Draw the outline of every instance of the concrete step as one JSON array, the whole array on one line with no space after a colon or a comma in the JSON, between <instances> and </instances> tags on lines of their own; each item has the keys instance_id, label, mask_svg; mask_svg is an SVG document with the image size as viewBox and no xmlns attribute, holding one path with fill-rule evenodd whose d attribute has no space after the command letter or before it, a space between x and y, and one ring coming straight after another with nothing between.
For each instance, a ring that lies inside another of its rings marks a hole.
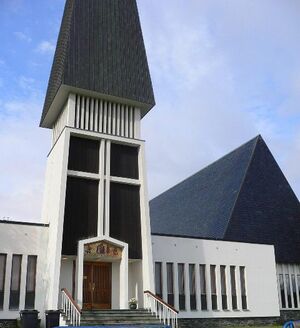
<instances>
[{"instance_id":1,"label":"concrete step","mask_svg":"<svg viewBox=\"0 0 300 328\"><path fill-rule=\"evenodd\" d=\"M98 313L84 313L83 312L82 317L89 317L106 318L136 318L134 317L143 318L152 317L152 315L148 313L144 313L138 314L139 315L129 313L125 314L121 314L117 313L113 314L105 313L106 314Z\"/></svg>"}]
</instances>

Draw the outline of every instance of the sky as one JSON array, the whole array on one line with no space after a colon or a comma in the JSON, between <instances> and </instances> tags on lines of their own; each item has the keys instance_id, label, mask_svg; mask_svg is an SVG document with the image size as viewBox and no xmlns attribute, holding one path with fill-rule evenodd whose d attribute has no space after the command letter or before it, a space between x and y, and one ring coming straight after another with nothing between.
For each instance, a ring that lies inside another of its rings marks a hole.
<instances>
[{"instance_id":1,"label":"sky","mask_svg":"<svg viewBox=\"0 0 300 328\"><path fill-rule=\"evenodd\" d=\"M293 0L137 0L156 100L156 106L142 121L142 136L146 141L146 151L149 197L151 199L257 135L262 135L299 199L300 196L300 68L300 1ZM51 145L51 131L38 127L65 0L0 0L0 219L40 221L47 155Z\"/></svg>"}]
</instances>

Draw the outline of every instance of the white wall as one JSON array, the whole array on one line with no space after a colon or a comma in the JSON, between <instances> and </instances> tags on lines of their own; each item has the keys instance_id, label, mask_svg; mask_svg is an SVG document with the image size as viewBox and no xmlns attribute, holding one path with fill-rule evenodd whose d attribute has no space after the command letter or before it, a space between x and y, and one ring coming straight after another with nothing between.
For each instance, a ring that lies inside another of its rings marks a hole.
<instances>
[{"instance_id":1,"label":"white wall","mask_svg":"<svg viewBox=\"0 0 300 328\"><path fill-rule=\"evenodd\" d=\"M26 277L27 267L27 255L33 255L37 256L36 294L35 299L35 307L40 313L41 319L44 315L46 291L47 286L44 275L45 271L47 256L46 252L48 239L48 227L36 226L20 224L8 224L0 222L0 253L7 254L5 282L4 310L0 310L0 319L14 319L19 318L19 310L15 311L9 309L9 300L11 276L11 271L12 255L15 254L22 255L21 281L20 292L20 310L24 310L25 302Z\"/></svg>"},{"instance_id":2,"label":"white wall","mask_svg":"<svg viewBox=\"0 0 300 328\"><path fill-rule=\"evenodd\" d=\"M128 268L129 272L128 277L129 275L128 299L135 298L138 300L138 307L141 308L143 307L143 291L144 293L143 284L143 267L141 259L136 261L130 262Z\"/></svg>"},{"instance_id":3,"label":"white wall","mask_svg":"<svg viewBox=\"0 0 300 328\"><path fill-rule=\"evenodd\" d=\"M59 280L61 260L61 253L65 199L67 172L68 151L70 135L68 129L64 129L51 151L48 157L47 164L46 182L42 214L43 222L49 223L49 242L47 248L47 265L45 269L47 282L48 282L47 295L47 308L50 310L54 310L58 308L59 290Z\"/></svg>"},{"instance_id":4,"label":"white wall","mask_svg":"<svg viewBox=\"0 0 300 328\"><path fill-rule=\"evenodd\" d=\"M63 289L61 288L66 288L70 294L72 294L73 284L73 263L74 259L70 258L63 258L61 262L60 282L60 285L59 290Z\"/></svg>"},{"instance_id":5,"label":"white wall","mask_svg":"<svg viewBox=\"0 0 300 328\"><path fill-rule=\"evenodd\" d=\"M266 317L279 316L278 291L277 292L276 273L274 247L270 245L262 245L232 242L204 240L174 237L152 236L153 258L155 262L163 262L163 272L166 272L166 262L173 262L175 272L177 269L177 263L185 263L185 269L187 274L189 264L196 264L196 268L201 264L206 264L207 291L208 305L209 309L205 311L200 310L198 297L197 311L191 311L189 305L189 296L188 291L189 281L189 275L185 274L186 306L187 311L181 311L178 317L188 318L237 317ZM238 269L236 278L238 293L237 292L238 306L238 310L232 310L229 271L229 266L244 266L246 269L246 283L248 310L241 310L241 298L239 272ZM210 282L209 265L217 265L217 280L218 310L211 310L210 291ZM229 310L222 310L221 302L220 265L226 265L227 299ZM199 271L196 269L196 288L199 295ZM175 307L178 308L178 296L175 295ZM176 271L174 282L175 288L178 283L176 279L177 273ZM163 285L166 286L166 275L163 276ZM165 302L166 300L166 288L163 286Z\"/></svg>"}]
</instances>

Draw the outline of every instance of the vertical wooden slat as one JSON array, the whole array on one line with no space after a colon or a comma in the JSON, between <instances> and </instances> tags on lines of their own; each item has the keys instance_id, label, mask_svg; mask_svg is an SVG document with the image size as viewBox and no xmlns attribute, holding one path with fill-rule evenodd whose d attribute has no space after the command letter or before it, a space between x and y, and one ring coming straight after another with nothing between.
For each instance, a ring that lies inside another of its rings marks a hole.
<instances>
[{"instance_id":1,"label":"vertical wooden slat","mask_svg":"<svg viewBox=\"0 0 300 328\"><path fill-rule=\"evenodd\" d=\"M102 131L103 133L107 133L107 101L104 101L103 106L103 124Z\"/></svg>"},{"instance_id":2,"label":"vertical wooden slat","mask_svg":"<svg viewBox=\"0 0 300 328\"><path fill-rule=\"evenodd\" d=\"M124 136L124 115L125 113L124 106L121 106L120 121L121 128L120 129L120 135L123 136Z\"/></svg>"},{"instance_id":3,"label":"vertical wooden slat","mask_svg":"<svg viewBox=\"0 0 300 328\"><path fill-rule=\"evenodd\" d=\"M90 98L87 97L85 103L85 127L83 127L87 130L89 130L90 117L89 108Z\"/></svg>"},{"instance_id":4,"label":"vertical wooden slat","mask_svg":"<svg viewBox=\"0 0 300 328\"><path fill-rule=\"evenodd\" d=\"M81 109L80 122L80 128L83 129L84 129L85 113L85 97L81 96L81 105L80 103L81 107L80 105Z\"/></svg>"},{"instance_id":5,"label":"vertical wooden slat","mask_svg":"<svg viewBox=\"0 0 300 328\"><path fill-rule=\"evenodd\" d=\"M128 129L129 115L129 106L125 106L124 121L124 135L125 137L129 137Z\"/></svg>"},{"instance_id":6,"label":"vertical wooden slat","mask_svg":"<svg viewBox=\"0 0 300 328\"><path fill-rule=\"evenodd\" d=\"M117 104L113 103L112 108L112 134L115 135L116 135L116 105Z\"/></svg>"},{"instance_id":7,"label":"vertical wooden slat","mask_svg":"<svg viewBox=\"0 0 300 328\"><path fill-rule=\"evenodd\" d=\"M112 105L111 102L108 102L107 115L107 133L110 134L111 134L111 121L112 111L112 107L111 109Z\"/></svg>"},{"instance_id":8,"label":"vertical wooden slat","mask_svg":"<svg viewBox=\"0 0 300 328\"><path fill-rule=\"evenodd\" d=\"M116 113L116 135L119 136L120 136L120 106L121 105L117 104Z\"/></svg>"},{"instance_id":9,"label":"vertical wooden slat","mask_svg":"<svg viewBox=\"0 0 300 328\"><path fill-rule=\"evenodd\" d=\"M99 109L99 121L98 130L99 132L103 132L103 100L99 100L100 103L99 106L100 104Z\"/></svg>"},{"instance_id":10,"label":"vertical wooden slat","mask_svg":"<svg viewBox=\"0 0 300 328\"><path fill-rule=\"evenodd\" d=\"M93 131L94 131L94 125L95 127L94 122L94 98L91 98L90 101L90 130Z\"/></svg>"},{"instance_id":11,"label":"vertical wooden slat","mask_svg":"<svg viewBox=\"0 0 300 328\"><path fill-rule=\"evenodd\" d=\"M99 132L98 121L99 123L99 100L97 99L95 99L94 104L94 118L95 122L94 129L96 132Z\"/></svg>"}]
</instances>

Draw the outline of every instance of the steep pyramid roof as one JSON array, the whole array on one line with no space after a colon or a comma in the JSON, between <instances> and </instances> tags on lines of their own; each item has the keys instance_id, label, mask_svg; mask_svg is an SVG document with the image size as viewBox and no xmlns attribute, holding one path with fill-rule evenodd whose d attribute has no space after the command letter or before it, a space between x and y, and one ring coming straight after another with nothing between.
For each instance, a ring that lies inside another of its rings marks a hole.
<instances>
[{"instance_id":1,"label":"steep pyramid roof","mask_svg":"<svg viewBox=\"0 0 300 328\"><path fill-rule=\"evenodd\" d=\"M140 23L136 0L67 0L64 13L49 81L44 107L41 119L41 126L49 127L58 114L55 110L50 110L54 101L60 102L64 101L63 95L74 89L93 91L98 95L124 99L141 106L143 116L154 106L155 102Z\"/></svg>"},{"instance_id":2,"label":"steep pyramid roof","mask_svg":"<svg viewBox=\"0 0 300 328\"><path fill-rule=\"evenodd\" d=\"M300 205L298 200L271 153L261 136L258 136L212 164L152 200L150 204L151 230L153 234L161 234L214 239L271 244L275 246L276 259L278 262L293 263L300 263Z\"/></svg>"}]
</instances>

